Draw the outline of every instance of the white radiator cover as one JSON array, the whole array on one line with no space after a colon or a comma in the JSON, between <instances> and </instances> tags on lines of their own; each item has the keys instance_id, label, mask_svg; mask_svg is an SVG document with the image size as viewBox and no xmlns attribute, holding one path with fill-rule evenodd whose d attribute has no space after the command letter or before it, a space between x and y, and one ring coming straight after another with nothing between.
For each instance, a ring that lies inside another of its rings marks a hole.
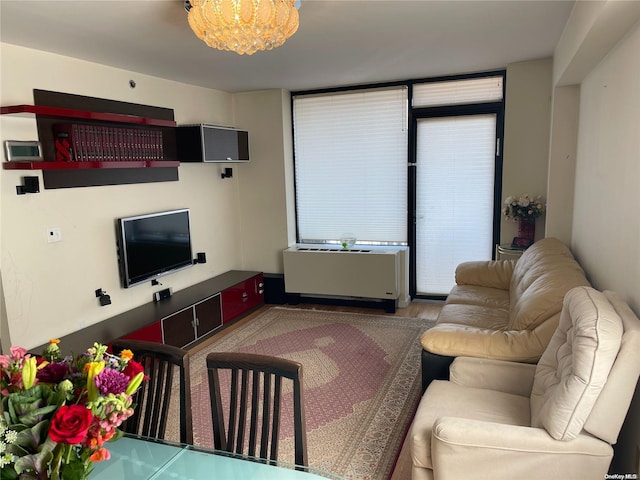
<instances>
[{"instance_id":1,"label":"white radiator cover","mask_svg":"<svg viewBox=\"0 0 640 480\"><path fill-rule=\"evenodd\" d=\"M338 248L297 245L286 249L283 253L285 292L292 293L371 298L378 299L397 299L399 295L400 251L396 249L380 249L354 248L348 251Z\"/></svg>"}]
</instances>

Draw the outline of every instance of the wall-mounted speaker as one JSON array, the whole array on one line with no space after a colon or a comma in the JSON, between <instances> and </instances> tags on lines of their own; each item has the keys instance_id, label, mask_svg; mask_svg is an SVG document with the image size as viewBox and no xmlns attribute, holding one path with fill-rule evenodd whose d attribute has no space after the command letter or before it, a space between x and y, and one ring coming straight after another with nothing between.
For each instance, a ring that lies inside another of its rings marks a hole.
<instances>
[{"instance_id":1,"label":"wall-mounted speaker","mask_svg":"<svg viewBox=\"0 0 640 480\"><path fill-rule=\"evenodd\" d=\"M23 176L23 185L16 186L16 194L21 195L28 193L39 193L40 189L39 188L39 177L35 176Z\"/></svg>"}]
</instances>

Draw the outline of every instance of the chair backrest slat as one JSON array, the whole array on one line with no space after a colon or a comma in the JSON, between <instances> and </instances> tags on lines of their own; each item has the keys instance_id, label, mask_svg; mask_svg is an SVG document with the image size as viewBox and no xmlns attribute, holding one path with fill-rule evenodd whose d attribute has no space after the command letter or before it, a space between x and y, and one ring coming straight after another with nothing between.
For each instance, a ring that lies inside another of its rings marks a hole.
<instances>
[{"instance_id":1,"label":"chair backrest slat","mask_svg":"<svg viewBox=\"0 0 640 480\"><path fill-rule=\"evenodd\" d=\"M173 382L173 368L168 363L162 362L160 368L161 376L164 380L163 385L163 390L162 395L158 398L161 398L161 402L157 402L156 408L154 409L155 423L158 427L157 433L166 431L168 415L164 415L163 412L168 410L170 404L171 390Z\"/></svg>"},{"instance_id":2,"label":"chair backrest slat","mask_svg":"<svg viewBox=\"0 0 640 480\"><path fill-rule=\"evenodd\" d=\"M231 390L229 422L227 440L227 448L232 452L234 449L236 434L235 436L236 429L238 401L238 377L239 371L234 369L231 373ZM218 408L222 408L221 403Z\"/></svg>"},{"instance_id":3,"label":"chair backrest slat","mask_svg":"<svg viewBox=\"0 0 640 480\"><path fill-rule=\"evenodd\" d=\"M248 396L249 392L248 383L248 371L244 369L241 372L240 404L239 419L238 417L237 432L236 453L242 453L244 446L244 437L248 406Z\"/></svg>"},{"instance_id":4,"label":"chair backrest slat","mask_svg":"<svg viewBox=\"0 0 640 480\"><path fill-rule=\"evenodd\" d=\"M127 432L155 438L164 439L166 434L174 375L174 368L178 368L180 381L179 390L180 430L179 439L181 443L193 444L193 438L190 383L189 368L189 356L187 351L173 346L151 342L135 340L118 339L112 342L112 350L117 353L125 349L131 350L136 360L143 366L145 374L148 378L136 394L134 401L137 405L132 416L123 424L122 429Z\"/></svg>"},{"instance_id":5,"label":"chair backrest slat","mask_svg":"<svg viewBox=\"0 0 640 480\"><path fill-rule=\"evenodd\" d=\"M223 411L221 405L221 397L219 375L218 369L208 369L209 386L213 386L210 392L211 411L212 413L213 423L219 425L224 425ZM229 451L228 446L227 438L225 435L224 428L219 429L214 429L214 444L219 450Z\"/></svg>"},{"instance_id":6,"label":"chair backrest slat","mask_svg":"<svg viewBox=\"0 0 640 480\"><path fill-rule=\"evenodd\" d=\"M273 419L271 436L272 440L271 447L271 458L274 459L277 457L277 442L272 439L279 439L280 415L281 396L282 386L281 381L281 377L276 376L273 396L274 400ZM295 408L294 410L294 416L295 414Z\"/></svg>"},{"instance_id":7,"label":"chair backrest slat","mask_svg":"<svg viewBox=\"0 0 640 480\"><path fill-rule=\"evenodd\" d=\"M254 456L259 449L259 458L277 461L281 419L283 378L291 380L293 387L293 419L295 454L295 463L299 466L307 466L306 431L302 398L302 364L281 358L262 355L228 352L217 352L208 354L206 359L210 390L215 448L232 452ZM219 374L221 369L230 370L229 385L226 389L221 386L221 378L228 378ZM227 431L225 432L224 409L226 404L228 409ZM222 392L228 392L229 398L225 404L222 399ZM260 448L256 445L259 437ZM241 379L238 383L239 371Z\"/></svg>"},{"instance_id":8,"label":"chair backrest slat","mask_svg":"<svg viewBox=\"0 0 640 480\"><path fill-rule=\"evenodd\" d=\"M255 456L257 443L258 417L258 409L253 407L259 404L260 381L260 377L256 372L252 372L251 404L250 412L251 410L251 419L249 423L250 427L249 433L248 452L248 456Z\"/></svg>"}]
</instances>

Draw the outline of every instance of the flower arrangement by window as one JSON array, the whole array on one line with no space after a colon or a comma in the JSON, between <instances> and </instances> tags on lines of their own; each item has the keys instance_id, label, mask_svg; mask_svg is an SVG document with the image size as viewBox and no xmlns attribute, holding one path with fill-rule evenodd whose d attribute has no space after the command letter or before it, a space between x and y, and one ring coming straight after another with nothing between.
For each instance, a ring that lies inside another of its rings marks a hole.
<instances>
[{"instance_id":1,"label":"flower arrangement by window","mask_svg":"<svg viewBox=\"0 0 640 480\"><path fill-rule=\"evenodd\" d=\"M9 355L0 355L0 466L3 480L85 480L91 472L93 463L111 458L104 442L117 440L123 433L117 428L134 412L132 396L145 378L142 366L134 360L132 352L126 349L118 356L107 353L107 346L96 343L83 354L62 357L57 340L51 340L41 357L32 356L20 347L11 347Z\"/></svg>"},{"instance_id":2,"label":"flower arrangement by window","mask_svg":"<svg viewBox=\"0 0 640 480\"><path fill-rule=\"evenodd\" d=\"M523 220L531 220L540 217L545 211L545 205L541 196L531 197L527 194L525 194L518 197L510 196L505 199L505 206L503 209L503 213L507 219L510 219L514 221Z\"/></svg>"}]
</instances>

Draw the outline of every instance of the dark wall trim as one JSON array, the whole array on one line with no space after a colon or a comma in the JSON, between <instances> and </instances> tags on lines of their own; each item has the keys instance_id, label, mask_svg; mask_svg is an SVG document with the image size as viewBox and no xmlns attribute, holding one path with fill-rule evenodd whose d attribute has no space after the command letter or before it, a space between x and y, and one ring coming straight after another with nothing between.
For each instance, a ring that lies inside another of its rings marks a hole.
<instances>
[{"instance_id":1,"label":"dark wall trim","mask_svg":"<svg viewBox=\"0 0 640 480\"><path fill-rule=\"evenodd\" d=\"M178 167L153 167L151 168L134 168L63 170L43 170L44 187L48 189L125 184L178 181ZM174 109L144 105L65 93L34 89L34 104L40 106L58 107L105 113L116 113L163 120L174 120ZM60 123L72 123L69 119L65 119L36 115L36 120L39 139L42 145L44 158L55 158L53 125ZM162 130L163 142L164 160L177 161L175 129L171 127L154 127ZM83 121L77 123L90 123L104 125L122 126L122 124L94 121ZM126 125L130 128L144 128L131 125Z\"/></svg>"},{"instance_id":2,"label":"dark wall trim","mask_svg":"<svg viewBox=\"0 0 640 480\"><path fill-rule=\"evenodd\" d=\"M169 167L167 168L124 168L68 170L43 170L44 188L49 189L69 188L82 187L114 185L179 181L178 167Z\"/></svg>"}]
</instances>

